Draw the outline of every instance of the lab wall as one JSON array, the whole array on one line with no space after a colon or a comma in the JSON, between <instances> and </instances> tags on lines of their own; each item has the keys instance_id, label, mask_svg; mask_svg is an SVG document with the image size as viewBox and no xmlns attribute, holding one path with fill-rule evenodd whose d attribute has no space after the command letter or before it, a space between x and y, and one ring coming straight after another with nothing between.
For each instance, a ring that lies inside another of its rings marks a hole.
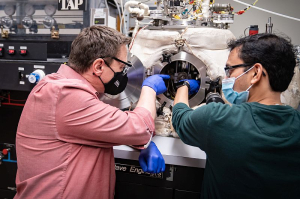
<instances>
[{"instance_id":1,"label":"lab wall","mask_svg":"<svg viewBox=\"0 0 300 199\"><path fill-rule=\"evenodd\" d=\"M291 38L294 45L300 45L300 35L299 37L300 29L300 21L289 19L279 16L262 11L254 8L251 8L243 14L238 16L235 16L234 23L230 25L230 29L237 38L238 38L244 35L244 30L250 25L259 25L259 32L261 33L265 32L267 22L269 17L271 17L273 25L273 33L282 35L286 35ZM300 19L300 14L299 10L300 2L299 0L258 0L255 6L274 12ZM242 10L248 6L243 5L232 0L215 0L215 3L230 3L233 8L235 12ZM255 2L255 0L240 0L246 3L251 4Z\"/></svg>"}]
</instances>

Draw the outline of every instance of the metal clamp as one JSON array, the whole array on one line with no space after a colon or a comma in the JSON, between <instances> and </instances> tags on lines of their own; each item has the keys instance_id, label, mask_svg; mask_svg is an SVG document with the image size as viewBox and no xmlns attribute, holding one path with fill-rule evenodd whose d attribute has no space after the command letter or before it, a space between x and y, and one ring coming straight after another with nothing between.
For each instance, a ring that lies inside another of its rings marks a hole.
<instances>
[{"instance_id":1,"label":"metal clamp","mask_svg":"<svg viewBox=\"0 0 300 199\"><path fill-rule=\"evenodd\" d=\"M186 39L180 38L178 39L176 39L175 42L175 46L178 48L183 47L186 41Z\"/></svg>"},{"instance_id":2,"label":"metal clamp","mask_svg":"<svg viewBox=\"0 0 300 199\"><path fill-rule=\"evenodd\" d=\"M8 38L9 34L9 33L6 29L4 32L3 27L2 25L1 27L1 37L4 38Z\"/></svg>"},{"instance_id":3,"label":"metal clamp","mask_svg":"<svg viewBox=\"0 0 300 199\"><path fill-rule=\"evenodd\" d=\"M59 39L59 31L57 30L55 30L55 26L52 26L51 33L51 38L54 39Z\"/></svg>"}]
</instances>

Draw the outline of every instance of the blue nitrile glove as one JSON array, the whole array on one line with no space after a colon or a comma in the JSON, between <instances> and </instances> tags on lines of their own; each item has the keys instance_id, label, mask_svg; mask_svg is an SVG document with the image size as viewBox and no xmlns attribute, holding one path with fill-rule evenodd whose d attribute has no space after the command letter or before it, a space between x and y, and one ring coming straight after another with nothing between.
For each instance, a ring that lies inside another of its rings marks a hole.
<instances>
[{"instance_id":1,"label":"blue nitrile glove","mask_svg":"<svg viewBox=\"0 0 300 199\"><path fill-rule=\"evenodd\" d=\"M200 80L190 79L185 79L180 81L186 81L188 82L190 86L189 95L190 95L194 94L198 92L200 87Z\"/></svg>"},{"instance_id":2,"label":"blue nitrile glove","mask_svg":"<svg viewBox=\"0 0 300 199\"><path fill-rule=\"evenodd\" d=\"M155 74L157 75L153 75L145 79L142 85L142 87L145 86L151 87L156 93L158 95L164 93L167 89L165 84L163 80L164 79L169 79L170 77L169 75Z\"/></svg>"},{"instance_id":3,"label":"blue nitrile glove","mask_svg":"<svg viewBox=\"0 0 300 199\"><path fill-rule=\"evenodd\" d=\"M151 141L151 142L148 147L148 148L142 150L139 156L139 162L141 167L144 172L153 173L160 173L164 171L165 169L165 162L162 155L153 141Z\"/></svg>"}]
</instances>

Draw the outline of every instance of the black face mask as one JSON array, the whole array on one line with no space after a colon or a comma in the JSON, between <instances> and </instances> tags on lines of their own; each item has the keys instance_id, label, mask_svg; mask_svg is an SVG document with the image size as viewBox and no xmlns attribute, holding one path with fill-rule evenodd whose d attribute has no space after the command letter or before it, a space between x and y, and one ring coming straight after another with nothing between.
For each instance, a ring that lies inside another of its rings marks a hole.
<instances>
[{"instance_id":1,"label":"black face mask","mask_svg":"<svg viewBox=\"0 0 300 199\"><path fill-rule=\"evenodd\" d=\"M105 89L105 93L112 95L116 95L120 93L125 90L125 89L127 85L128 80L127 73L125 75L123 71L119 72L115 72L107 63L106 65L114 72L114 76L108 83L104 83L100 77L99 75L99 78L103 84Z\"/></svg>"}]
</instances>

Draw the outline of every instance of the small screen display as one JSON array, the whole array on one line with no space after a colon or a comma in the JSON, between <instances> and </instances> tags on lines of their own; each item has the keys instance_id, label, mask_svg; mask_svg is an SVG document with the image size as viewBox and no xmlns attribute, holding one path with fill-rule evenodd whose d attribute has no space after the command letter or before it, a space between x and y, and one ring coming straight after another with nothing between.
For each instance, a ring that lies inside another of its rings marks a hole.
<instances>
[{"instance_id":1,"label":"small screen display","mask_svg":"<svg viewBox=\"0 0 300 199\"><path fill-rule=\"evenodd\" d=\"M94 20L94 24L97 25L105 25L105 18L95 18Z\"/></svg>"}]
</instances>

